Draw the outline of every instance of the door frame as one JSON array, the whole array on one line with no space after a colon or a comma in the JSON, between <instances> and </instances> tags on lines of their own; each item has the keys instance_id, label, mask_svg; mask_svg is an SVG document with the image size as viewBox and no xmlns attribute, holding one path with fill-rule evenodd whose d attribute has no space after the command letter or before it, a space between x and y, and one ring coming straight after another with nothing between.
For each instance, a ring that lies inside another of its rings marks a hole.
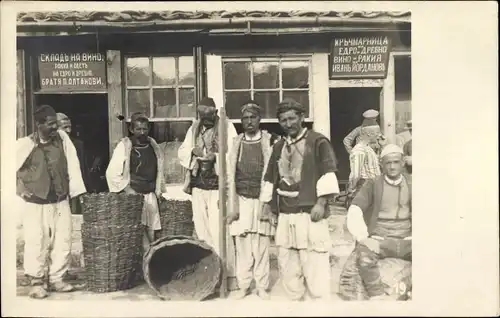
<instances>
[{"instance_id":1,"label":"door frame","mask_svg":"<svg viewBox=\"0 0 500 318\"><path fill-rule=\"evenodd\" d=\"M368 87L381 87L380 100L380 123L382 132L391 144L396 142L395 126L396 114L395 105L395 73L394 62L395 56L411 56L411 51L399 51L397 52L391 52L389 58L387 76L383 79L349 79L329 80L329 88L345 88Z\"/></svg>"}]
</instances>

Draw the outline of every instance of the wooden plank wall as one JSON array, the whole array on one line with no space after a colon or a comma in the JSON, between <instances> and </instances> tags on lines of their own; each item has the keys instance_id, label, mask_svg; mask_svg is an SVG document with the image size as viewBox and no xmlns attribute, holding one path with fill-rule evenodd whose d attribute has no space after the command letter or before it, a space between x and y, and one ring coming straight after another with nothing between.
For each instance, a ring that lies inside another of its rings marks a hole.
<instances>
[{"instance_id":1,"label":"wooden plank wall","mask_svg":"<svg viewBox=\"0 0 500 318\"><path fill-rule=\"evenodd\" d=\"M122 84L121 55L120 51L114 50L109 50L107 53L107 74L108 96L108 114L109 132L110 152L110 156L121 138L124 136L123 123L116 116L123 114L123 105Z\"/></svg>"}]
</instances>

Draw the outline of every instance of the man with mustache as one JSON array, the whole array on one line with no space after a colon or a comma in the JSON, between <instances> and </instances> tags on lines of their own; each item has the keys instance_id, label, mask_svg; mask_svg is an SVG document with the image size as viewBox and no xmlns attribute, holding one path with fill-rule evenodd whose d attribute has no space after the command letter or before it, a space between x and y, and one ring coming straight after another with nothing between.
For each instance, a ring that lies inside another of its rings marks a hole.
<instances>
[{"instance_id":1,"label":"man with mustache","mask_svg":"<svg viewBox=\"0 0 500 318\"><path fill-rule=\"evenodd\" d=\"M261 108L255 101L250 100L242 105L242 124L244 132L234 139L232 150L228 157L228 182L229 186L228 205L228 214L229 232L234 238L236 250L236 275L239 288L234 297L240 299L249 294L251 281L255 279L258 296L264 299L270 299L268 295L270 266L269 257L270 239L275 233L274 219L269 215L263 215L262 204L259 200L264 175L272 150L272 135L266 131L260 130Z\"/></svg>"},{"instance_id":2,"label":"man with mustache","mask_svg":"<svg viewBox=\"0 0 500 318\"><path fill-rule=\"evenodd\" d=\"M143 242L145 251L149 246L149 244L155 240L158 232L161 230L161 225L159 213L158 200L165 187L164 174L160 171L163 166L163 154L155 140L148 136L149 132L149 119L143 113L137 112L131 115L130 128L131 136L123 138L116 147L114 151L106 172L106 178L110 192L124 192L130 194L142 194L144 197L144 204L142 214L142 224L145 225L145 232Z\"/></svg>"},{"instance_id":3,"label":"man with mustache","mask_svg":"<svg viewBox=\"0 0 500 318\"><path fill-rule=\"evenodd\" d=\"M219 136L218 127L220 121L214 100L209 97L205 97L198 103L197 110L199 119L194 122L187 132L186 137L178 151L178 155L181 165L187 169L184 191L192 196L193 220L197 237L204 241L215 249L218 254L220 251L217 242L217 236L219 232L219 174L218 159L221 155L218 150L219 138L226 138L229 152L231 151L231 145L233 140L237 135L236 131L232 123L228 121L226 122L227 132L227 136Z\"/></svg>"},{"instance_id":4,"label":"man with mustache","mask_svg":"<svg viewBox=\"0 0 500 318\"><path fill-rule=\"evenodd\" d=\"M383 148L381 155L384 174L374 179L367 180L352 202L347 215L347 225L349 232L353 235L357 242L354 252L356 254L359 273L370 299L383 299L387 297L387 293L382 283L378 266L378 261L383 258L394 257L411 261L412 249L412 205L411 176L403 174L404 164L403 151L398 145L390 144Z\"/></svg>"},{"instance_id":5,"label":"man with mustache","mask_svg":"<svg viewBox=\"0 0 500 318\"><path fill-rule=\"evenodd\" d=\"M292 99L286 99L278 105L277 114L281 126L287 137L275 143L264 178L264 184L259 198L264 204L264 214L268 214L269 210L278 215L278 221L275 238L278 249L278 260L280 271L280 279L289 298L293 300L304 300L308 291L310 298L328 300L331 294L330 281L331 275L330 271L329 250L332 244L328 226L327 200L340 192L336 175L336 157L330 142L325 136L303 126L305 115L305 107Z\"/></svg>"},{"instance_id":6,"label":"man with mustache","mask_svg":"<svg viewBox=\"0 0 500 318\"><path fill-rule=\"evenodd\" d=\"M34 113L36 132L17 141L17 193L23 200L24 207L23 224L25 245L24 250L24 270L31 283L30 297L39 299L47 297L49 290L60 292L69 292L74 290L73 286L63 281L63 277L69 269L72 237L72 222L69 198L75 198L86 192L75 147L66 132L58 129L56 113L51 106L44 105L36 109ZM49 286L45 286L45 267L48 267Z\"/></svg>"}]
</instances>

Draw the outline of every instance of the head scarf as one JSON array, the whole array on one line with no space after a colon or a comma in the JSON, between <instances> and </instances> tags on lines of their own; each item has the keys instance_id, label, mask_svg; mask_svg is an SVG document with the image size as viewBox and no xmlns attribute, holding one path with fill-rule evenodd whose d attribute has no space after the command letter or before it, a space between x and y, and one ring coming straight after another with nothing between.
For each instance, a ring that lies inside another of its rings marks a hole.
<instances>
[{"instance_id":1,"label":"head scarf","mask_svg":"<svg viewBox=\"0 0 500 318\"><path fill-rule=\"evenodd\" d=\"M367 119L375 119L379 116L379 112L378 111L373 109L369 109L363 113L363 117Z\"/></svg>"},{"instance_id":2,"label":"head scarf","mask_svg":"<svg viewBox=\"0 0 500 318\"><path fill-rule=\"evenodd\" d=\"M404 154L402 148L394 144L388 144L382 149L380 157L382 158L386 156L387 155L397 153L402 155Z\"/></svg>"},{"instance_id":3,"label":"head scarf","mask_svg":"<svg viewBox=\"0 0 500 318\"><path fill-rule=\"evenodd\" d=\"M243 104L243 105L241 108L241 112L242 114L247 111L259 116L261 115L261 108L257 103L256 101L250 100Z\"/></svg>"},{"instance_id":4,"label":"head scarf","mask_svg":"<svg viewBox=\"0 0 500 318\"><path fill-rule=\"evenodd\" d=\"M202 98L198 104L198 105L202 105L212 107L216 107L215 103L213 99L209 97L206 97Z\"/></svg>"},{"instance_id":5,"label":"head scarf","mask_svg":"<svg viewBox=\"0 0 500 318\"><path fill-rule=\"evenodd\" d=\"M70 121L69 117L65 114L63 113L58 113L56 114L57 120L60 123L64 121Z\"/></svg>"},{"instance_id":6,"label":"head scarf","mask_svg":"<svg viewBox=\"0 0 500 318\"><path fill-rule=\"evenodd\" d=\"M294 110L302 114L306 111L305 107L293 99L289 98L286 98L278 105L277 110L277 116L279 117L280 114L291 110Z\"/></svg>"},{"instance_id":7,"label":"head scarf","mask_svg":"<svg viewBox=\"0 0 500 318\"><path fill-rule=\"evenodd\" d=\"M43 105L39 107L34 111L34 118L37 123L43 123L45 122L47 117L51 116L57 118L57 115L55 111L51 106L47 105Z\"/></svg>"}]
</instances>

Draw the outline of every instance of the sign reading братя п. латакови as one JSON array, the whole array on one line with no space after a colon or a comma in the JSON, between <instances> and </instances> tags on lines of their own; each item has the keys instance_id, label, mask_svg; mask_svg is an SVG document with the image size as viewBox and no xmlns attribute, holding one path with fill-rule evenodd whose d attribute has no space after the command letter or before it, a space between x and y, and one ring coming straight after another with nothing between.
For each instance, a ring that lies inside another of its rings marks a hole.
<instances>
[{"instance_id":1,"label":"sign reading \u0431\u0440\u0430\u0442\u044f \u043f. \u043b\u0430\u0442\u0430\u043a\u043e\u0432\u0438","mask_svg":"<svg viewBox=\"0 0 500 318\"><path fill-rule=\"evenodd\" d=\"M41 89L58 90L102 90L106 89L106 70L105 55L101 53L52 53L48 54L40 54L38 59L40 79L40 85Z\"/></svg>"},{"instance_id":2,"label":"sign reading \u0431\u0440\u0430\u0442\u044f \u043f. \u043b\u0430\u0442\u0430\u043a\u043e\u0432\u0438","mask_svg":"<svg viewBox=\"0 0 500 318\"><path fill-rule=\"evenodd\" d=\"M385 78L387 71L387 67L390 50L390 39L386 36L371 36L367 37L335 38L332 42L331 67L330 78Z\"/></svg>"}]
</instances>

